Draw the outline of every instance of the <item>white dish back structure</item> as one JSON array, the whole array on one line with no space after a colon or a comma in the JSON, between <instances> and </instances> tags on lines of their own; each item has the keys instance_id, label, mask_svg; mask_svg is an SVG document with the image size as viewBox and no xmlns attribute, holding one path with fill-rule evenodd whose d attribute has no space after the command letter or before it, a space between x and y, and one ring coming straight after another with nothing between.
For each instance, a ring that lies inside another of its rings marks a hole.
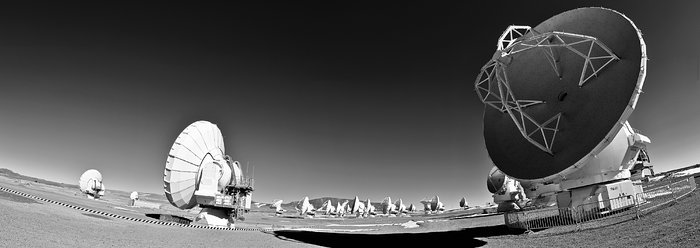
<instances>
[{"instance_id":1,"label":"white dish back structure","mask_svg":"<svg viewBox=\"0 0 700 248\"><path fill-rule=\"evenodd\" d=\"M79 185L82 192L96 198L104 196L106 187L104 185L102 176L100 172L94 169L89 169L82 174L79 180Z\"/></svg>"},{"instance_id":2,"label":"white dish back structure","mask_svg":"<svg viewBox=\"0 0 700 248\"><path fill-rule=\"evenodd\" d=\"M360 214L364 213L365 209L365 205L358 199L360 198L356 196L353 201L352 200L349 204L349 209L350 209L349 213L352 214Z\"/></svg>"},{"instance_id":3,"label":"white dish back structure","mask_svg":"<svg viewBox=\"0 0 700 248\"><path fill-rule=\"evenodd\" d=\"M322 212L326 215L330 215L335 212L335 208L332 204L331 200L327 200L318 210L318 211Z\"/></svg>"},{"instance_id":4,"label":"white dish back structure","mask_svg":"<svg viewBox=\"0 0 700 248\"><path fill-rule=\"evenodd\" d=\"M336 214L341 217L345 215L347 206L348 205L348 201L346 201L341 204L340 202L337 202L336 210Z\"/></svg>"},{"instance_id":5,"label":"white dish back structure","mask_svg":"<svg viewBox=\"0 0 700 248\"><path fill-rule=\"evenodd\" d=\"M301 216L302 215L308 214L313 216L315 209L311 203L310 202L308 196L306 196L297 204L297 208L299 211Z\"/></svg>"},{"instance_id":6,"label":"white dish back structure","mask_svg":"<svg viewBox=\"0 0 700 248\"><path fill-rule=\"evenodd\" d=\"M396 206L391 202L391 198L389 197L385 197L382 203L382 213L385 214L391 214L396 212Z\"/></svg>"},{"instance_id":7,"label":"white dish back structure","mask_svg":"<svg viewBox=\"0 0 700 248\"><path fill-rule=\"evenodd\" d=\"M395 202L396 209L397 213L401 214L402 213L408 213L406 205L403 203L402 199L399 199L399 200Z\"/></svg>"},{"instance_id":8,"label":"white dish back structure","mask_svg":"<svg viewBox=\"0 0 700 248\"><path fill-rule=\"evenodd\" d=\"M176 139L168 155L164 172L164 183L165 195L171 204L181 209L190 209L197 205L195 194L200 195L213 196L218 192L222 192L226 186L232 183L240 183L242 176L242 171L238 162L229 162L225 153L224 141L220 130L216 125L206 121L198 121L189 125Z\"/></svg>"},{"instance_id":9,"label":"white dish back structure","mask_svg":"<svg viewBox=\"0 0 700 248\"><path fill-rule=\"evenodd\" d=\"M274 201L270 204L270 208L276 210L276 212L281 213L285 211L282 207L283 200L272 200Z\"/></svg>"},{"instance_id":10,"label":"white dish back structure","mask_svg":"<svg viewBox=\"0 0 700 248\"><path fill-rule=\"evenodd\" d=\"M376 208L371 204L371 200L368 198L366 202L366 214L369 215L375 215L376 213Z\"/></svg>"}]
</instances>

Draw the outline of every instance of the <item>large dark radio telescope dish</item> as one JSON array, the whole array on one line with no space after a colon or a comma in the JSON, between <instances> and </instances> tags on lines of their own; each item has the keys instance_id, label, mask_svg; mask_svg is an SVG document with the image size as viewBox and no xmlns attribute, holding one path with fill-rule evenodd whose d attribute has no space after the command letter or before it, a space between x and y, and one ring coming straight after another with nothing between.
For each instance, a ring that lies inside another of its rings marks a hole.
<instances>
[{"instance_id":1,"label":"large dark radio telescope dish","mask_svg":"<svg viewBox=\"0 0 700 248\"><path fill-rule=\"evenodd\" d=\"M499 48L491 61L485 65L476 81L477 94L485 104L483 121L485 142L490 157L499 170L513 178L536 181L546 181L564 177L585 165L587 161L608 145L630 115L635 106L644 81L646 66L646 54L644 42L639 31L631 20L617 11L601 8L580 8L556 15L531 29L525 26L511 26L499 41ZM520 38L513 37L521 34Z\"/></svg>"}]
</instances>

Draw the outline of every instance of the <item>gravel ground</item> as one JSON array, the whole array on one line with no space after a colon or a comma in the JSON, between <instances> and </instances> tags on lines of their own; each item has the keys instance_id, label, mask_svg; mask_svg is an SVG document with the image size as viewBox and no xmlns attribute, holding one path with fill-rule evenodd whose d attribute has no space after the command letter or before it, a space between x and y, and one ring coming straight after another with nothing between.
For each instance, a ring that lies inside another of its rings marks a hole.
<instances>
[{"instance_id":1,"label":"gravel ground","mask_svg":"<svg viewBox=\"0 0 700 248\"><path fill-rule=\"evenodd\" d=\"M445 239L463 239L474 235L459 231L470 226L469 233L501 233L505 227L491 227L502 223L502 216L498 215L475 218L465 218L464 211L448 212L437 215L425 215L417 213L412 216L392 217L330 219L324 218L301 218L292 214L283 218L274 216L266 212L252 212L246 215L246 222L236 226L273 226L287 228L311 227L330 231L366 229L364 234L347 236L347 233L329 233L286 231L267 233L262 232L205 230L165 226L134 222L97 215L19 196L10 193L0 192L0 239L0 246L13 247L160 247L168 246L187 247L239 246L244 247L277 247L340 246L361 244L379 238L378 242L387 242L416 245L419 240L434 242L435 239L425 238L438 235ZM32 183L20 182L6 178L0 178L0 186L61 202L126 216L144 218L143 214L148 212L173 213L168 209L152 210L127 207L120 202L126 202L122 194L114 194L105 200L96 201L87 199L69 189ZM342 244L322 242L328 237L341 237ZM409 222L418 222L418 227L407 229L400 225ZM461 243L470 246L482 244L480 240L468 239L470 243ZM182 216L192 216L189 212L182 211L174 213ZM295 232L311 238L295 236Z\"/></svg>"},{"instance_id":2,"label":"gravel ground","mask_svg":"<svg viewBox=\"0 0 700 248\"><path fill-rule=\"evenodd\" d=\"M132 222L123 220L88 215L83 212L47 203L25 203L26 200L16 200L17 196L12 199L3 194L0 199L0 247L7 247L220 247L225 246L248 247L307 247L312 245L277 238L273 235L261 232L243 232L191 229Z\"/></svg>"},{"instance_id":3,"label":"gravel ground","mask_svg":"<svg viewBox=\"0 0 700 248\"><path fill-rule=\"evenodd\" d=\"M504 247L698 247L700 243L700 213L697 208L700 204L700 195L698 191L691 193L688 197L681 199L678 203L660 209L642 217L638 220L627 221L616 225L595 229L557 235L541 235L537 233L507 237L494 237L482 239L487 242L487 246Z\"/></svg>"}]
</instances>

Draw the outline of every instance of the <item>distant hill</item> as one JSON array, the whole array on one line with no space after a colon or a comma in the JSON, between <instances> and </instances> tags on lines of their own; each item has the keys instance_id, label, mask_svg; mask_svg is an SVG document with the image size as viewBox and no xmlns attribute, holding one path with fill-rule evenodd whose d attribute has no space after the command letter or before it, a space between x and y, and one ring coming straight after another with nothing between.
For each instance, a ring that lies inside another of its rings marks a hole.
<instances>
[{"instance_id":1,"label":"distant hill","mask_svg":"<svg viewBox=\"0 0 700 248\"><path fill-rule=\"evenodd\" d=\"M57 187L72 188L79 189L79 185L68 184L55 182L43 179L27 176L14 172L13 171L6 168L0 168L0 174L9 178L19 179L32 182L55 186Z\"/></svg>"}]
</instances>

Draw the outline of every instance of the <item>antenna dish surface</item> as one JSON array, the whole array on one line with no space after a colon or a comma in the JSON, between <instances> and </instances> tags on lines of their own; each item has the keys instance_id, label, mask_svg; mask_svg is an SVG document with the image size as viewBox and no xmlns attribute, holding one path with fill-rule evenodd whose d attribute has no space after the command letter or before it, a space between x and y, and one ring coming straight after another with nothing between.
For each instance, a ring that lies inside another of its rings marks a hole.
<instances>
[{"instance_id":1,"label":"antenna dish surface","mask_svg":"<svg viewBox=\"0 0 700 248\"><path fill-rule=\"evenodd\" d=\"M489 156L497 167L506 175L519 179L546 181L572 173L607 146L633 111L644 81L646 70L646 50L641 34L630 19L616 11L602 8L580 8L559 14L528 30L521 37L494 54L494 58L483 67L476 82L477 93L485 104L484 113L484 137ZM499 187L499 181L492 181L491 176L487 185L491 192Z\"/></svg>"},{"instance_id":2,"label":"antenna dish surface","mask_svg":"<svg viewBox=\"0 0 700 248\"><path fill-rule=\"evenodd\" d=\"M164 172L164 181L165 195L171 204L181 209L188 209L198 205L194 195L198 181L198 177L201 166L210 163L219 163L227 167L224 156L225 152L223 137L220 130L216 125L206 121L196 121L183 130L176 139L169 152ZM240 173L234 167L234 174ZM240 177L241 173L235 176Z\"/></svg>"},{"instance_id":3,"label":"antenna dish surface","mask_svg":"<svg viewBox=\"0 0 700 248\"><path fill-rule=\"evenodd\" d=\"M360 202L359 197L356 196L352 202L350 202L350 213L352 214L356 213L360 210L361 206L362 203Z\"/></svg>"},{"instance_id":4,"label":"antenna dish surface","mask_svg":"<svg viewBox=\"0 0 700 248\"><path fill-rule=\"evenodd\" d=\"M468 207L468 203L466 199L466 197L465 197L461 198L461 199L459 203L459 206L463 208L466 207Z\"/></svg>"}]
</instances>

